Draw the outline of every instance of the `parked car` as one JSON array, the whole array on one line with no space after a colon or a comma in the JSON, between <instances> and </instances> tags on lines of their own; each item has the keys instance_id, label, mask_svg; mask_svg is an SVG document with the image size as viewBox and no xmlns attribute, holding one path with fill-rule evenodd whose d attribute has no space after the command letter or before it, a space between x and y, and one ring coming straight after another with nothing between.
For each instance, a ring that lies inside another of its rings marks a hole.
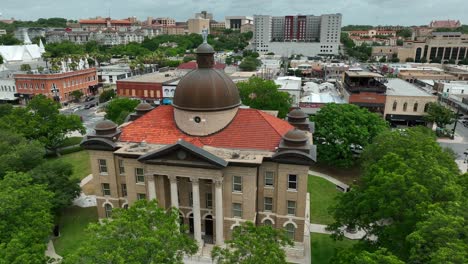
<instances>
[{"instance_id":1,"label":"parked car","mask_svg":"<svg viewBox=\"0 0 468 264\"><path fill-rule=\"evenodd\" d=\"M87 97L85 100L85 102L89 102L94 100L96 98L93 96L89 96L91 97Z\"/></svg>"}]
</instances>

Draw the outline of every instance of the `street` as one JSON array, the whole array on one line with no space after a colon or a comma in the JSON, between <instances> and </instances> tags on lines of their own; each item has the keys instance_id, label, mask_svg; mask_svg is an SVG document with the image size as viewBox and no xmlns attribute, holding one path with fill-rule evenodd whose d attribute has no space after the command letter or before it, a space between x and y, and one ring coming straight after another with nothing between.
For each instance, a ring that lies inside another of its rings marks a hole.
<instances>
[{"instance_id":1,"label":"street","mask_svg":"<svg viewBox=\"0 0 468 264\"><path fill-rule=\"evenodd\" d=\"M460 168L462 172L467 172L467 164L463 162L465 161L465 156L464 152L468 150L468 129L459 121L456 128L455 139L439 139L438 142L442 147L450 148L457 154L456 161Z\"/></svg>"},{"instance_id":2,"label":"street","mask_svg":"<svg viewBox=\"0 0 468 264\"><path fill-rule=\"evenodd\" d=\"M93 107L89 109L84 109L84 106L91 103L96 103L97 99L90 102L86 102L77 104L73 104L68 107L61 110L61 113L66 114L74 114L79 116L82 118L83 124L86 129L86 134L92 133L97 122L98 122L104 119L105 112L101 110L105 105L105 103L101 104L98 106Z\"/></svg>"}]
</instances>

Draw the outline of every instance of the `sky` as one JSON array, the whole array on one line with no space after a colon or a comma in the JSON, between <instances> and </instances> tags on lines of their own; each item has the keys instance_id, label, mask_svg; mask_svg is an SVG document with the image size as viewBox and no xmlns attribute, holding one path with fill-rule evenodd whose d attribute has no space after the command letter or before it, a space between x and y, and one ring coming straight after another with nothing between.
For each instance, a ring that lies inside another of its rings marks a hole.
<instances>
[{"instance_id":1,"label":"sky","mask_svg":"<svg viewBox=\"0 0 468 264\"><path fill-rule=\"evenodd\" d=\"M284 1L264 0L237 0L233 1L213 0L131 0L44 0L0 0L0 12L3 18L12 18L23 20L35 20L39 18L58 17L64 17L68 19L88 18L98 16L110 16L114 18L123 18L134 16L140 19L144 19L149 16L154 17L172 17L179 21L184 21L194 16L194 13L205 10L214 15L215 20L222 21L225 16L248 15L260 14L265 15L283 15L310 14L317 15L331 13L341 13L343 17L343 25L354 24L387 25L427 25L431 20L452 19L461 20L462 23L468 24L468 0L329 0L288 0Z\"/></svg>"}]
</instances>

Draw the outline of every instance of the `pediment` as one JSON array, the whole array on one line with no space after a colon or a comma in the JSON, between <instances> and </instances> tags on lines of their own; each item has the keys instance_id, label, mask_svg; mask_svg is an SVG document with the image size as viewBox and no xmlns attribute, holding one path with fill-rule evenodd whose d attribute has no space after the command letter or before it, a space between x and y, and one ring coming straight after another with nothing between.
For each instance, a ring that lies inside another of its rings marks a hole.
<instances>
[{"instance_id":1,"label":"pediment","mask_svg":"<svg viewBox=\"0 0 468 264\"><path fill-rule=\"evenodd\" d=\"M227 166L227 161L201 148L180 139L177 143L162 148L141 156L138 161L149 164L162 164L176 166L196 167L219 168L223 168Z\"/></svg>"}]
</instances>

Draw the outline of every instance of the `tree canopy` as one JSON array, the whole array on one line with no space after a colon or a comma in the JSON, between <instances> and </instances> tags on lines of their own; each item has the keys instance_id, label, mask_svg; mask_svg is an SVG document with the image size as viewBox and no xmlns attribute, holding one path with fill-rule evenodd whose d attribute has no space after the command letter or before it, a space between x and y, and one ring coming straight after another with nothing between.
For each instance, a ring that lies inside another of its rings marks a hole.
<instances>
[{"instance_id":1,"label":"tree canopy","mask_svg":"<svg viewBox=\"0 0 468 264\"><path fill-rule=\"evenodd\" d=\"M126 98L124 97L120 97L122 98L116 98L109 102L107 106L106 107L106 113L105 118L113 121L114 122L118 124L122 124L130 113L134 112L135 107L140 103L139 100Z\"/></svg>"},{"instance_id":2,"label":"tree canopy","mask_svg":"<svg viewBox=\"0 0 468 264\"><path fill-rule=\"evenodd\" d=\"M242 82L238 82L237 85L243 105L244 104L256 109L267 110L279 110L278 117L284 118L291 108L292 100L290 96L287 92L278 91L278 86L273 81L269 80L264 80L258 77L251 77L248 81Z\"/></svg>"},{"instance_id":3,"label":"tree canopy","mask_svg":"<svg viewBox=\"0 0 468 264\"><path fill-rule=\"evenodd\" d=\"M90 235L87 241L77 251L64 261L65 264L70 263L135 263L149 264L156 263L182 263L184 254L191 255L198 251L197 243L185 233L186 226L179 226L179 212L175 209L166 210L158 206L156 200L149 201L145 200L139 200L127 209L114 209L112 213L112 220L105 219L102 224L98 223L90 225L87 231Z\"/></svg>"},{"instance_id":4,"label":"tree canopy","mask_svg":"<svg viewBox=\"0 0 468 264\"><path fill-rule=\"evenodd\" d=\"M455 121L456 115L452 110L438 103L432 102L428 104L427 111L427 115L424 117L426 121L436 123L436 125L440 128L445 128L445 126L451 124Z\"/></svg>"},{"instance_id":5,"label":"tree canopy","mask_svg":"<svg viewBox=\"0 0 468 264\"><path fill-rule=\"evenodd\" d=\"M371 145L365 148L363 155L363 175L357 185L352 186L351 191L339 196L332 210L335 221L329 227L337 238L342 237L344 227L364 230L368 234L348 254L356 257L365 252L375 253L379 249L386 250L397 258L406 263L465 263L467 258L466 223L468 214L460 208L466 208L468 182L467 175L459 175L459 170L453 159L453 154L443 150L437 143L433 132L426 128L417 127L399 131L387 131L377 136ZM373 236L375 241L368 240Z\"/></svg>"},{"instance_id":6,"label":"tree canopy","mask_svg":"<svg viewBox=\"0 0 468 264\"><path fill-rule=\"evenodd\" d=\"M2 205L0 208L0 263L23 264L21 263L41 264L46 263L46 257L44 253L47 246L46 242L52 227L52 217L50 213L51 205L50 201L52 194L46 190L45 186L33 184L31 176L24 173L19 173L9 172L0 182L0 201Z\"/></svg>"},{"instance_id":7,"label":"tree canopy","mask_svg":"<svg viewBox=\"0 0 468 264\"><path fill-rule=\"evenodd\" d=\"M56 152L67 136L71 132L77 131L84 134L85 130L78 115L68 115L60 114L59 110L60 106L57 102L47 98L43 95L36 95L28 104L26 108L15 108L7 115L0 117L0 128L7 129L23 135L28 139L33 140L37 140L43 144L50 151Z\"/></svg>"},{"instance_id":8,"label":"tree canopy","mask_svg":"<svg viewBox=\"0 0 468 264\"><path fill-rule=\"evenodd\" d=\"M310 118L315 124L314 141L317 145L319 162L340 167L349 167L355 165L358 160L359 153L369 145L378 134L386 130L388 126L386 122L380 117L364 108L350 104L330 104L324 105L316 115Z\"/></svg>"},{"instance_id":9,"label":"tree canopy","mask_svg":"<svg viewBox=\"0 0 468 264\"><path fill-rule=\"evenodd\" d=\"M219 264L234 264L239 263L243 264L252 263L286 263L286 255L283 246L292 246L293 244L292 240L288 238L283 230L279 229L275 229L269 226L256 226L251 222L247 222L236 228L233 231L231 240L226 241L226 247L224 248L217 246L212 250L212 259Z\"/></svg>"}]
</instances>

